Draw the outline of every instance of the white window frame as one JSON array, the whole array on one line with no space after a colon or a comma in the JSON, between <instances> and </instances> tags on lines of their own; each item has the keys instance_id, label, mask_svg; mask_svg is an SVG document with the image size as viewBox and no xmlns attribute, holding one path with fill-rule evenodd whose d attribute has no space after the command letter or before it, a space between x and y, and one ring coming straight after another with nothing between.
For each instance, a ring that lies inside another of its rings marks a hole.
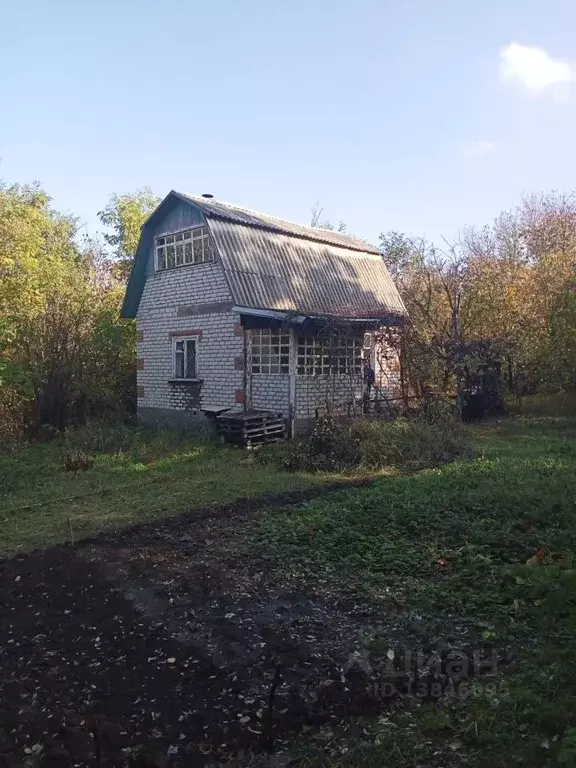
<instances>
[{"instance_id":1,"label":"white window frame","mask_svg":"<svg viewBox=\"0 0 576 768\"><path fill-rule=\"evenodd\" d=\"M261 328L253 329L251 333L250 370L252 375L286 375L290 373L290 351L291 339L290 328Z\"/></svg>"},{"instance_id":2,"label":"white window frame","mask_svg":"<svg viewBox=\"0 0 576 768\"><path fill-rule=\"evenodd\" d=\"M297 340L296 363L296 371L298 376L307 377L329 376L333 375L360 376L362 371L362 354L363 338L350 337L326 336L319 335L317 336L300 336Z\"/></svg>"},{"instance_id":3,"label":"white window frame","mask_svg":"<svg viewBox=\"0 0 576 768\"><path fill-rule=\"evenodd\" d=\"M181 267L210 263L214 261L214 247L207 224L203 224L171 232L162 233L156 236L154 241L155 267L156 272L162 272ZM168 251L171 247L172 251L173 263L167 266Z\"/></svg>"},{"instance_id":4,"label":"white window frame","mask_svg":"<svg viewBox=\"0 0 576 768\"><path fill-rule=\"evenodd\" d=\"M198 364L199 336L195 335L188 336L174 336L172 340L172 381L184 382L197 381L198 379ZM184 343L184 371L186 374L187 368L187 342L194 342L194 377L178 376L176 355L177 353L177 344L182 342Z\"/></svg>"}]
</instances>

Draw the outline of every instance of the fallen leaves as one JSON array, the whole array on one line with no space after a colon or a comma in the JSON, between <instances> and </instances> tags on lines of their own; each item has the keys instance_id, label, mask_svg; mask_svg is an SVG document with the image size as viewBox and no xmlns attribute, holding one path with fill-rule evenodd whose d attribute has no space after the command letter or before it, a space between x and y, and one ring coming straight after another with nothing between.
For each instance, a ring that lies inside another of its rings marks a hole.
<instances>
[{"instance_id":1,"label":"fallen leaves","mask_svg":"<svg viewBox=\"0 0 576 768\"><path fill-rule=\"evenodd\" d=\"M534 555L527 559L525 565L533 567L537 567L541 565L545 559L549 551L548 547L544 546L539 548Z\"/></svg>"}]
</instances>

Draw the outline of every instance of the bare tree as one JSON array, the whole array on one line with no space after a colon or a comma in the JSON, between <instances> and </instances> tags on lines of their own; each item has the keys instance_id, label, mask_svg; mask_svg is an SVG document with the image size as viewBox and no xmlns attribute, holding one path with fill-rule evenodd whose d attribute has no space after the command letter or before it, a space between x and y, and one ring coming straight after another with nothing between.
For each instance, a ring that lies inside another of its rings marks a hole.
<instances>
[{"instance_id":1,"label":"bare tree","mask_svg":"<svg viewBox=\"0 0 576 768\"><path fill-rule=\"evenodd\" d=\"M323 209L321 206L319 201L316 201L310 210L311 215L311 219L310 226L316 228L321 226L320 222L323 213Z\"/></svg>"},{"instance_id":2,"label":"bare tree","mask_svg":"<svg viewBox=\"0 0 576 768\"><path fill-rule=\"evenodd\" d=\"M346 233L347 229L347 224L341 220L336 227L330 220L326 219L323 222L321 219L324 209L317 200L310 210L311 214L311 222L310 227L326 229L342 233Z\"/></svg>"},{"instance_id":3,"label":"bare tree","mask_svg":"<svg viewBox=\"0 0 576 768\"><path fill-rule=\"evenodd\" d=\"M456 381L457 410L461 413L463 403L462 382L462 357L463 343L462 320L462 301L468 266L465 248L444 240L446 248L439 248L422 238L412 239L394 231L381 236L382 253L406 304L411 321L410 342L409 346L410 366L423 381L430 380L431 367L440 366L439 380L442 389L446 389L453 376Z\"/></svg>"}]
</instances>

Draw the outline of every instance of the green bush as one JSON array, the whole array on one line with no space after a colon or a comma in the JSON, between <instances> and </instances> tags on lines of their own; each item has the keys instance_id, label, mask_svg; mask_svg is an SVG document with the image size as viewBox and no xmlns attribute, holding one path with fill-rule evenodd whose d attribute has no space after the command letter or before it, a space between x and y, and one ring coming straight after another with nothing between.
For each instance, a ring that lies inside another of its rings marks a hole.
<instances>
[{"instance_id":1,"label":"green bush","mask_svg":"<svg viewBox=\"0 0 576 768\"><path fill-rule=\"evenodd\" d=\"M471 444L465 427L453 418L452 412L446 409L437 408L410 418L405 417L390 421L371 419L361 419L349 421L338 421L328 416L320 418L309 436L268 447L260 453L260 459L292 471L300 470L315 471L340 471L358 468L379 469L390 466L406 469L420 469L438 465L464 455L471 454Z\"/></svg>"}]
</instances>

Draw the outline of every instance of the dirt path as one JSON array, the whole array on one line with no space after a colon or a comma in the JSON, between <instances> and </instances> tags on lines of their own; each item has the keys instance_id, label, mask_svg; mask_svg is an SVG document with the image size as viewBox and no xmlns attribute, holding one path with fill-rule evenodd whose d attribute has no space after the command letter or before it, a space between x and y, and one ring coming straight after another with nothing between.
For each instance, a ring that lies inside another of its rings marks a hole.
<instances>
[{"instance_id":1,"label":"dirt path","mask_svg":"<svg viewBox=\"0 0 576 768\"><path fill-rule=\"evenodd\" d=\"M243 502L99 537L75 546L60 547L0 562L0 766L168 765L245 764L250 754L291 740L304 729L378 710L379 704L366 690L366 672L349 660L359 653L364 630L379 620L366 606L287 585L269 564L245 548L251 519L260 507L300 502L327 489L318 489L251 502Z\"/></svg>"}]
</instances>

